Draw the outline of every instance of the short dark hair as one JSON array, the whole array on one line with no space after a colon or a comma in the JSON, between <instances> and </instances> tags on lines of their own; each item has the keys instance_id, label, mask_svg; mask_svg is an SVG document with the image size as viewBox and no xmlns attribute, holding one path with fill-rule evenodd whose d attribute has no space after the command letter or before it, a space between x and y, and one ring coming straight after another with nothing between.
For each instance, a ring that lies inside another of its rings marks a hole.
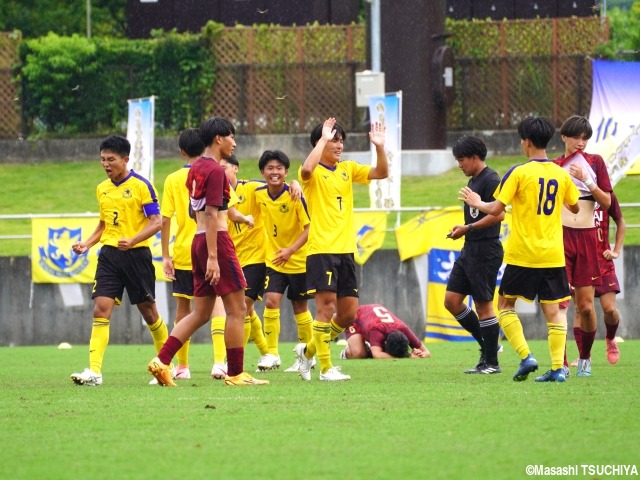
<instances>
[{"instance_id":1,"label":"short dark hair","mask_svg":"<svg viewBox=\"0 0 640 480\"><path fill-rule=\"evenodd\" d=\"M123 157L129 156L131 148L130 142L124 137L117 135L111 135L104 139L100 144L100 151L109 151L117 154Z\"/></svg>"},{"instance_id":2,"label":"short dark hair","mask_svg":"<svg viewBox=\"0 0 640 480\"><path fill-rule=\"evenodd\" d=\"M452 149L452 153L457 160L464 157L469 157L478 156L484 162L487 154L487 148L483 140L477 137L468 135L464 135L457 140Z\"/></svg>"},{"instance_id":3,"label":"short dark hair","mask_svg":"<svg viewBox=\"0 0 640 480\"><path fill-rule=\"evenodd\" d=\"M390 355L397 358L405 358L409 356L409 341L405 334L400 331L393 331L386 336L384 347L384 351Z\"/></svg>"},{"instance_id":4,"label":"short dark hair","mask_svg":"<svg viewBox=\"0 0 640 480\"><path fill-rule=\"evenodd\" d=\"M230 135L235 135L235 129L232 123L227 119L220 117L212 117L202 123L199 129L200 137L206 147L210 146L213 142L216 136L226 137Z\"/></svg>"},{"instance_id":5,"label":"short dark hair","mask_svg":"<svg viewBox=\"0 0 640 480\"><path fill-rule=\"evenodd\" d=\"M555 129L551 121L545 117L541 116L539 117L526 117L518 124L518 132L522 140L529 140L537 149L546 149L549 142L555 133Z\"/></svg>"},{"instance_id":6,"label":"short dark hair","mask_svg":"<svg viewBox=\"0 0 640 480\"><path fill-rule=\"evenodd\" d=\"M271 160L275 160L280 163L288 170L290 166L290 161L287 155L283 152L279 150L266 150L260 157L258 166L260 171L263 171L267 163Z\"/></svg>"},{"instance_id":7,"label":"short dark hair","mask_svg":"<svg viewBox=\"0 0 640 480\"><path fill-rule=\"evenodd\" d=\"M311 132L310 136L310 140L312 147L315 147L318 141L322 136L322 131L324 122L317 125ZM340 124L336 123L333 128L336 132L334 139L340 138L345 142L347 137L346 132Z\"/></svg>"},{"instance_id":8,"label":"short dark hair","mask_svg":"<svg viewBox=\"0 0 640 480\"><path fill-rule=\"evenodd\" d=\"M234 154L233 154L227 158L224 159L226 162L236 166L239 167L239 162L237 158L236 158Z\"/></svg>"},{"instance_id":9,"label":"short dark hair","mask_svg":"<svg viewBox=\"0 0 640 480\"><path fill-rule=\"evenodd\" d=\"M584 134L586 140L590 139L593 133L592 127L590 123L586 117L580 116L578 115L574 115L565 120L560 129L560 134L567 137L576 137L580 136Z\"/></svg>"},{"instance_id":10,"label":"short dark hair","mask_svg":"<svg viewBox=\"0 0 640 480\"><path fill-rule=\"evenodd\" d=\"M198 157L203 153L205 146L203 142L200 137L199 132L197 128L187 128L180 134L179 141L179 148L185 152L190 158Z\"/></svg>"}]
</instances>

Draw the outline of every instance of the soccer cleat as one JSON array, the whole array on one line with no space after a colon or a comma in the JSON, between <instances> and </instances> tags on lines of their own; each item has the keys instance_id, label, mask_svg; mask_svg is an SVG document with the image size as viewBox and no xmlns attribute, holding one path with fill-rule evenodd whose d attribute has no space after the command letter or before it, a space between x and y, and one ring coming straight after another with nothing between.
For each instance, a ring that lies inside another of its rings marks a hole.
<instances>
[{"instance_id":1,"label":"soccer cleat","mask_svg":"<svg viewBox=\"0 0 640 480\"><path fill-rule=\"evenodd\" d=\"M320 373L319 378L322 381L342 381L349 380L352 378L348 375L342 374L337 367L332 367L324 373Z\"/></svg>"},{"instance_id":2,"label":"soccer cleat","mask_svg":"<svg viewBox=\"0 0 640 480\"><path fill-rule=\"evenodd\" d=\"M296 357L296 360L294 364L290 367L285 370L284 371L284 372L289 373L299 373L299 366L300 364Z\"/></svg>"},{"instance_id":3,"label":"soccer cleat","mask_svg":"<svg viewBox=\"0 0 640 480\"><path fill-rule=\"evenodd\" d=\"M253 378L248 372L244 372L232 377L227 376L224 380L224 386L250 386L269 385L269 380L261 380Z\"/></svg>"},{"instance_id":4,"label":"soccer cleat","mask_svg":"<svg viewBox=\"0 0 640 480\"><path fill-rule=\"evenodd\" d=\"M147 369L155 378L160 386L166 386L175 387L176 385L173 378L172 368L168 365L163 364L157 356L149 362Z\"/></svg>"},{"instance_id":5,"label":"soccer cleat","mask_svg":"<svg viewBox=\"0 0 640 480\"><path fill-rule=\"evenodd\" d=\"M565 379L570 377L571 373L569 367L565 365L563 367L563 371L565 378Z\"/></svg>"},{"instance_id":6,"label":"soccer cleat","mask_svg":"<svg viewBox=\"0 0 640 480\"><path fill-rule=\"evenodd\" d=\"M258 362L257 366L258 368L255 372L260 372L272 370L279 368L281 364L280 357L276 355L270 354L266 354L261 356Z\"/></svg>"},{"instance_id":7,"label":"soccer cleat","mask_svg":"<svg viewBox=\"0 0 640 480\"><path fill-rule=\"evenodd\" d=\"M519 368L514 375L513 378L514 381L525 381L528 377L528 375L538 369L538 364L536 360L531 353L525 359L521 360Z\"/></svg>"},{"instance_id":8,"label":"soccer cleat","mask_svg":"<svg viewBox=\"0 0 640 480\"><path fill-rule=\"evenodd\" d=\"M339 358L343 360L346 360L347 358L346 354L347 348L345 348L340 352L340 356Z\"/></svg>"},{"instance_id":9,"label":"soccer cleat","mask_svg":"<svg viewBox=\"0 0 640 480\"><path fill-rule=\"evenodd\" d=\"M570 366L575 367L577 367L579 363L579 359L578 359L574 360L574 361L570 363Z\"/></svg>"},{"instance_id":10,"label":"soccer cleat","mask_svg":"<svg viewBox=\"0 0 640 480\"><path fill-rule=\"evenodd\" d=\"M555 370L549 370L541 376L535 378L535 382L565 382L566 380L565 374L564 367L562 367Z\"/></svg>"},{"instance_id":11,"label":"soccer cleat","mask_svg":"<svg viewBox=\"0 0 640 480\"><path fill-rule=\"evenodd\" d=\"M212 379L224 379L227 375L227 367L226 363L215 363L212 368L211 375Z\"/></svg>"},{"instance_id":12,"label":"soccer cleat","mask_svg":"<svg viewBox=\"0 0 640 480\"><path fill-rule=\"evenodd\" d=\"M465 374L476 374L480 373L480 369L486 365L483 358L481 357L480 361L473 367L464 371Z\"/></svg>"},{"instance_id":13,"label":"soccer cleat","mask_svg":"<svg viewBox=\"0 0 640 480\"><path fill-rule=\"evenodd\" d=\"M498 344L497 353L500 354L504 352L504 347L500 344Z\"/></svg>"},{"instance_id":14,"label":"soccer cleat","mask_svg":"<svg viewBox=\"0 0 640 480\"><path fill-rule=\"evenodd\" d=\"M85 368L83 372L79 373L73 373L70 377L76 385L89 386L102 386L102 374L98 374L94 372L88 368Z\"/></svg>"},{"instance_id":15,"label":"soccer cleat","mask_svg":"<svg viewBox=\"0 0 640 480\"><path fill-rule=\"evenodd\" d=\"M169 366L171 367L171 371L172 377L174 380L176 377L176 368ZM158 380L154 377L149 383L149 385L158 385Z\"/></svg>"},{"instance_id":16,"label":"soccer cleat","mask_svg":"<svg viewBox=\"0 0 640 480\"><path fill-rule=\"evenodd\" d=\"M174 378L180 380L185 379L189 379L191 378L190 374L190 370L188 366L183 367L183 366L178 365L180 366L175 367L175 368L173 372Z\"/></svg>"},{"instance_id":17,"label":"soccer cleat","mask_svg":"<svg viewBox=\"0 0 640 480\"><path fill-rule=\"evenodd\" d=\"M606 339L607 360L609 364L614 364L618 362L620 355L619 349L617 343L615 339L609 340L611 339Z\"/></svg>"},{"instance_id":18,"label":"soccer cleat","mask_svg":"<svg viewBox=\"0 0 640 480\"><path fill-rule=\"evenodd\" d=\"M313 359L307 359L304 353L307 345L303 343L299 343L294 347L294 351L296 355L297 360L299 364L299 369L298 371L301 378L306 381L311 381L311 370L313 363Z\"/></svg>"},{"instance_id":19,"label":"soccer cleat","mask_svg":"<svg viewBox=\"0 0 640 480\"><path fill-rule=\"evenodd\" d=\"M581 377L589 377L592 375L591 370L591 360L589 359L579 359L577 368L577 372L576 376Z\"/></svg>"},{"instance_id":20,"label":"soccer cleat","mask_svg":"<svg viewBox=\"0 0 640 480\"><path fill-rule=\"evenodd\" d=\"M498 374L502 373L501 368L497 365L491 365L486 363L480 367L478 373L483 374Z\"/></svg>"}]
</instances>

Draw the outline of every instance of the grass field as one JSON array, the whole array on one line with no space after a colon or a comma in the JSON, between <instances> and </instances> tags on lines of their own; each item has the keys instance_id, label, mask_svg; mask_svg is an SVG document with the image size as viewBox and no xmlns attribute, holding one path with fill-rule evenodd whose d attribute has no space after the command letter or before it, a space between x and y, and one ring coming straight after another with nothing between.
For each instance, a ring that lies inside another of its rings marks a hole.
<instances>
[{"instance_id":1,"label":"grass field","mask_svg":"<svg viewBox=\"0 0 640 480\"><path fill-rule=\"evenodd\" d=\"M315 372L309 384L281 370L255 376L271 379L271 386L235 389L210 379L211 347L202 343L191 347L192 379L172 389L146 385L150 378L144 367L153 354L151 345L111 345L107 351L102 388L75 387L68 375L87 366L88 352L86 344L62 351L53 346L2 348L0 450L5 452L0 467L0 479L159 479L163 478L262 479L525 479L527 465L560 466L640 464L638 452L640 421L637 389L640 366L640 340L621 343L621 361L612 367L605 362L603 341L595 341L592 378L570 377L565 384L516 383L510 380L519 360L507 343L500 359L504 374L489 376L463 375L462 370L474 364L478 355L473 343L429 343L433 358L424 360L334 360L353 378L350 382L320 383ZM544 372L549 362L546 342L533 340L530 344ZM258 353L250 344L247 350L247 369L255 369ZM290 344L281 345L283 368L293 361ZM569 357L575 357L575 343L569 342ZM581 473L564 478L595 478ZM334 358L342 347L332 346Z\"/></svg>"},{"instance_id":2,"label":"grass field","mask_svg":"<svg viewBox=\"0 0 640 480\"><path fill-rule=\"evenodd\" d=\"M30 164L26 165L0 164L0 176L3 180L3 187L0 191L0 215L97 212L98 206L95 197L95 186L106 178L98 160L91 162ZM457 205L457 192L468 180L457 168L441 175L430 177L402 177L402 206L420 208ZM615 188L621 203L640 203L640 176L631 176L623 179ZM22 256L30 254L31 244L30 239L0 240L0 256ZM154 183L162 196L162 186L167 175L179 168L182 163L177 159L162 159L155 162ZM0 235L31 235L31 220L0 220ZM488 158L488 164L503 175L512 165L522 162L522 156ZM355 185L355 208L369 208L368 186ZM257 178L259 174L256 160L242 160L240 178ZM396 248L395 236L392 232L396 219L395 215L389 215L387 234L383 248ZM640 226L640 208L628 208L623 210L627 224ZM628 228L625 241L626 245L640 245L640 228ZM289 173L290 180L296 177L301 160L293 160ZM419 212L402 212L401 221L406 221Z\"/></svg>"}]
</instances>

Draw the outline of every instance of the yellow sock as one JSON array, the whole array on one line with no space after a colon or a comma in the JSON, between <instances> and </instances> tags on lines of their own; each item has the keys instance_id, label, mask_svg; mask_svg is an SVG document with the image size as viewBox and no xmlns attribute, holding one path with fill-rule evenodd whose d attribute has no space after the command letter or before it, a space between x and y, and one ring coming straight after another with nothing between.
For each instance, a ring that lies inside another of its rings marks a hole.
<instances>
[{"instance_id":1,"label":"yellow sock","mask_svg":"<svg viewBox=\"0 0 640 480\"><path fill-rule=\"evenodd\" d=\"M346 328L340 327L336 322L335 324L335 319L332 317L330 324L331 328L331 339L332 341L336 339L345 329Z\"/></svg>"},{"instance_id":2,"label":"yellow sock","mask_svg":"<svg viewBox=\"0 0 640 480\"><path fill-rule=\"evenodd\" d=\"M189 364L189 357L190 337L181 347L176 354L177 361L179 366L187 367ZM175 322L174 325L175 327Z\"/></svg>"},{"instance_id":3,"label":"yellow sock","mask_svg":"<svg viewBox=\"0 0 640 480\"><path fill-rule=\"evenodd\" d=\"M223 316L214 316L211 320L211 331L214 363L224 363L226 354L226 347L224 337L225 322L226 318Z\"/></svg>"},{"instance_id":4,"label":"yellow sock","mask_svg":"<svg viewBox=\"0 0 640 480\"><path fill-rule=\"evenodd\" d=\"M522 325L515 311L513 310L505 310L499 312L498 317L499 323L508 341L520 357L522 359L526 358L530 353L530 350L524 336Z\"/></svg>"},{"instance_id":5,"label":"yellow sock","mask_svg":"<svg viewBox=\"0 0 640 480\"><path fill-rule=\"evenodd\" d=\"M280 331L280 310L278 309L264 308L263 318L264 332L268 348L268 353L275 355L278 355L278 342Z\"/></svg>"},{"instance_id":6,"label":"yellow sock","mask_svg":"<svg viewBox=\"0 0 640 480\"><path fill-rule=\"evenodd\" d=\"M150 331L154 344L157 353L159 353L162 347L168 338L168 329L161 316L159 316L155 323L151 325L147 325Z\"/></svg>"},{"instance_id":7,"label":"yellow sock","mask_svg":"<svg viewBox=\"0 0 640 480\"><path fill-rule=\"evenodd\" d=\"M93 318L93 323L90 342L89 368L94 372L100 374L101 372L104 355L109 341L110 325L110 320L105 318Z\"/></svg>"},{"instance_id":8,"label":"yellow sock","mask_svg":"<svg viewBox=\"0 0 640 480\"><path fill-rule=\"evenodd\" d=\"M321 373L326 373L326 371L332 368L332 364L330 354L330 333L331 329L330 324L314 320L312 325L313 335L317 355L320 365L320 369Z\"/></svg>"},{"instance_id":9,"label":"yellow sock","mask_svg":"<svg viewBox=\"0 0 640 480\"><path fill-rule=\"evenodd\" d=\"M548 331L548 340L550 355L552 366L552 371L562 367L564 362L564 353L566 342L567 329L566 325L547 323Z\"/></svg>"},{"instance_id":10,"label":"yellow sock","mask_svg":"<svg viewBox=\"0 0 640 480\"><path fill-rule=\"evenodd\" d=\"M244 320L244 329L243 334L244 334L243 338L244 346L246 347L249 341L251 334L251 317L247 315Z\"/></svg>"},{"instance_id":11,"label":"yellow sock","mask_svg":"<svg viewBox=\"0 0 640 480\"><path fill-rule=\"evenodd\" d=\"M261 355L269 354L269 349L267 341L264 334L261 320L257 314L254 310L251 316L251 339L258 349Z\"/></svg>"},{"instance_id":12,"label":"yellow sock","mask_svg":"<svg viewBox=\"0 0 640 480\"><path fill-rule=\"evenodd\" d=\"M294 315L297 326L298 336L298 342L307 343L311 340L312 336L312 325L313 319L311 313L307 309L307 311Z\"/></svg>"}]
</instances>

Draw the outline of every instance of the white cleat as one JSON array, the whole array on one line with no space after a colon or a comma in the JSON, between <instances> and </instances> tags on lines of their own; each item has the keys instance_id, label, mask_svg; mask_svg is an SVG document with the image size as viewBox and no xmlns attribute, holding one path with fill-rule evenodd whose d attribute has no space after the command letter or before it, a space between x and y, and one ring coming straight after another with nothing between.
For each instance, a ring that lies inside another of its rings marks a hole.
<instances>
[{"instance_id":1,"label":"white cleat","mask_svg":"<svg viewBox=\"0 0 640 480\"><path fill-rule=\"evenodd\" d=\"M276 355L270 354L266 354L261 356L258 362L257 366L258 368L255 372L262 372L277 369L280 367L281 363L280 357Z\"/></svg>"},{"instance_id":2,"label":"white cleat","mask_svg":"<svg viewBox=\"0 0 640 480\"><path fill-rule=\"evenodd\" d=\"M211 375L212 378L215 379L224 380L227 375L227 364L225 363L215 363L212 368Z\"/></svg>"},{"instance_id":3,"label":"white cleat","mask_svg":"<svg viewBox=\"0 0 640 480\"><path fill-rule=\"evenodd\" d=\"M324 373L320 373L320 377L319 377L321 381L342 381L349 380L352 378L348 375L342 374L337 367L332 367Z\"/></svg>"},{"instance_id":4,"label":"white cleat","mask_svg":"<svg viewBox=\"0 0 640 480\"><path fill-rule=\"evenodd\" d=\"M102 374L98 374L94 372L88 368L85 368L83 372L79 373L73 373L70 377L76 385L89 386L102 386Z\"/></svg>"},{"instance_id":5,"label":"white cleat","mask_svg":"<svg viewBox=\"0 0 640 480\"><path fill-rule=\"evenodd\" d=\"M307 359L304 353L306 348L306 343L300 343L295 346L294 351L295 352L299 368L298 372L301 378L306 381L311 381L311 369L314 363L314 359Z\"/></svg>"}]
</instances>

